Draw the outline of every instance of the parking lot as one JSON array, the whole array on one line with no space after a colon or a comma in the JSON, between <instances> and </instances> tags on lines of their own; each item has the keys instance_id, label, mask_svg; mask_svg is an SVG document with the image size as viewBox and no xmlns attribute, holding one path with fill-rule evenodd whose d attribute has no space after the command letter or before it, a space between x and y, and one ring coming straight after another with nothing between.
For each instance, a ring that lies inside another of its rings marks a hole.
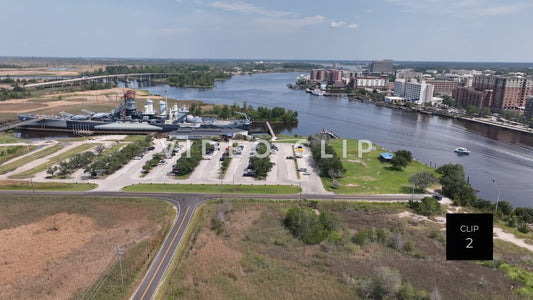
<instances>
[{"instance_id":1,"label":"parking lot","mask_svg":"<svg viewBox=\"0 0 533 300\"><path fill-rule=\"evenodd\" d=\"M141 172L144 164L156 153L164 153L160 140L154 140L155 149L146 153L142 158L132 160L118 171L99 184L102 189L108 189L136 183L168 183L221 184L220 175L221 157L227 147L235 142L243 147L240 155L233 155L231 162L222 180L223 184L295 185L302 187L303 193L316 194L329 193L323 187L311 157L297 159L298 167L307 169L309 175L305 175L300 171L300 178L297 177L297 171L293 159L286 158L293 155L292 144L286 143L273 143L279 148L275 153L271 153L270 158L274 165L265 179L259 180L253 177L243 175L248 167L251 151L255 152L255 142L239 141L220 142L214 153L207 156L211 159L203 159L187 179L177 179L173 176L167 175L172 171L172 167L181 156L186 154L187 149L185 141L178 144L184 145L173 157L166 159L164 164L159 164L143 177Z\"/></svg>"}]
</instances>

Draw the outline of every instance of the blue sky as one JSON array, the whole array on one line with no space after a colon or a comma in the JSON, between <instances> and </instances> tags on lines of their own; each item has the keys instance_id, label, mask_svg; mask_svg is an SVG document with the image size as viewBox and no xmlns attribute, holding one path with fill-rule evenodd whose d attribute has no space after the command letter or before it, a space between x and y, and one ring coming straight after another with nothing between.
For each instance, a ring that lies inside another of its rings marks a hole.
<instances>
[{"instance_id":1,"label":"blue sky","mask_svg":"<svg viewBox=\"0 0 533 300\"><path fill-rule=\"evenodd\" d=\"M533 41L531 37L533 0L365 0L309 1L277 0L256 1L204 0L93 0L89 1L67 0L2 0L0 15L3 24L0 28L0 56L136 57L167 58L211 58L365 60L389 58L399 60L464 61L516 61L533 62Z\"/></svg>"}]
</instances>

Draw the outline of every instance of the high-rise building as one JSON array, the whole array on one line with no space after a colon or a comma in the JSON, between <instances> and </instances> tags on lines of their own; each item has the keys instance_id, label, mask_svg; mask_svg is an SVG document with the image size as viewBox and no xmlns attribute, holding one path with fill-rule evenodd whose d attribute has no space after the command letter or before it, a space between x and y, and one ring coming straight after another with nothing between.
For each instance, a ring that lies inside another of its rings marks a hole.
<instances>
[{"instance_id":1,"label":"high-rise building","mask_svg":"<svg viewBox=\"0 0 533 300\"><path fill-rule=\"evenodd\" d=\"M370 73L377 73L382 74L380 73L392 74L393 72L393 61L391 60L375 60L370 63L369 70Z\"/></svg>"},{"instance_id":2,"label":"high-rise building","mask_svg":"<svg viewBox=\"0 0 533 300\"><path fill-rule=\"evenodd\" d=\"M432 84L428 84L423 81L419 83L417 82L407 82L405 88L405 100L414 102L419 104L423 104L428 102L432 102L433 96L433 92L434 88Z\"/></svg>"},{"instance_id":3,"label":"high-rise building","mask_svg":"<svg viewBox=\"0 0 533 300\"><path fill-rule=\"evenodd\" d=\"M429 79L431 80L426 80L426 83L431 84L434 86L434 92L438 93L441 95L452 95L453 90L457 88L460 82L448 80L439 80Z\"/></svg>"},{"instance_id":4,"label":"high-rise building","mask_svg":"<svg viewBox=\"0 0 533 300\"><path fill-rule=\"evenodd\" d=\"M504 109L515 109L524 108L527 96L533 94L533 79L520 76L511 76L479 75L474 77L472 84L472 88L479 92L483 92L486 90L492 90L493 92L491 101L482 101L483 106L489 107L494 111L500 111ZM455 93L457 97L470 97L469 94L462 92ZM463 102L468 102L471 100L453 97L460 103Z\"/></svg>"},{"instance_id":5,"label":"high-rise building","mask_svg":"<svg viewBox=\"0 0 533 300\"><path fill-rule=\"evenodd\" d=\"M528 120L533 119L533 95L529 95L528 97L527 95L526 101L524 113L525 118L526 116L526 120Z\"/></svg>"},{"instance_id":6,"label":"high-rise building","mask_svg":"<svg viewBox=\"0 0 533 300\"><path fill-rule=\"evenodd\" d=\"M406 101L416 102L414 103L422 104L433 101L433 97L434 85L428 84L424 81L420 82L420 83L413 79L413 80L407 82L403 79L397 79L394 83L394 96L400 97L404 97Z\"/></svg>"},{"instance_id":7,"label":"high-rise building","mask_svg":"<svg viewBox=\"0 0 533 300\"><path fill-rule=\"evenodd\" d=\"M493 90L487 90L479 91L473 88L469 87L460 87L453 90L452 96L458 103L460 105L465 108L469 106L473 106L481 108L482 107L490 107L492 104L493 94Z\"/></svg>"},{"instance_id":8,"label":"high-rise building","mask_svg":"<svg viewBox=\"0 0 533 300\"><path fill-rule=\"evenodd\" d=\"M384 75L386 76L358 76L350 78L349 85L354 88L387 88L388 84L388 76Z\"/></svg>"}]
</instances>

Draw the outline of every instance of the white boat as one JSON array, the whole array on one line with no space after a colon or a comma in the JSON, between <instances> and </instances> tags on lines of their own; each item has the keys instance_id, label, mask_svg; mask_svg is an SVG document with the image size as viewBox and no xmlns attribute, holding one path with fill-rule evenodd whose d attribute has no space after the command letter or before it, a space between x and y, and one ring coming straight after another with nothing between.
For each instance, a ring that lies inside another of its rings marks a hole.
<instances>
[{"instance_id":1,"label":"white boat","mask_svg":"<svg viewBox=\"0 0 533 300\"><path fill-rule=\"evenodd\" d=\"M463 147L459 147L454 150L454 152L458 154L463 154L467 155L471 153L470 152L467 148Z\"/></svg>"},{"instance_id":2,"label":"white boat","mask_svg":"<svg viewBox=\"0 0 533 300\"><path fill-rule=\"evenodd\" d=\"M324 94L324 92L319 89L315 89L311 91L312 94L318 96L323 96Z\"/></svg>"}]
</instances>

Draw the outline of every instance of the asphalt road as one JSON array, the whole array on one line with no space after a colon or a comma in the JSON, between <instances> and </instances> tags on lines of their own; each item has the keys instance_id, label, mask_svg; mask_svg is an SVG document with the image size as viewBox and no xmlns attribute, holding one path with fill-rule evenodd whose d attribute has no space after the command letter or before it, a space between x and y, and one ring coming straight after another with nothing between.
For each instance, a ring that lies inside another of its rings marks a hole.
<instances>
[{"instance_id":1,"label":"asphalt road","mask_svg":"<svg viewBox=\"0 0 533 300\"><path fill-rule=\"evenodd\" d=\"M153 299L173 258L175 253L181 242L193 215L197 208L208 200L220 198L220 194L166 193L119 192L102 192L96 191L80 192L24 191L0 191L0 195L4 194L25 196L33 194L38 195L71 195L90 196L153 197L160 198L174 205L177 209L177 216L171 229L158 253L153 261L141 283L131 298L132 299ZM257 199L297 200L301 199L324 200L340 200L345 201L349 200L370 201L406 201L411 199L411 195L308 195L294 194L282 195L260 194L223 194L222 198ZM420 199L425 195L415 195L415 199Z\"/></svg>"}]
</instances>

